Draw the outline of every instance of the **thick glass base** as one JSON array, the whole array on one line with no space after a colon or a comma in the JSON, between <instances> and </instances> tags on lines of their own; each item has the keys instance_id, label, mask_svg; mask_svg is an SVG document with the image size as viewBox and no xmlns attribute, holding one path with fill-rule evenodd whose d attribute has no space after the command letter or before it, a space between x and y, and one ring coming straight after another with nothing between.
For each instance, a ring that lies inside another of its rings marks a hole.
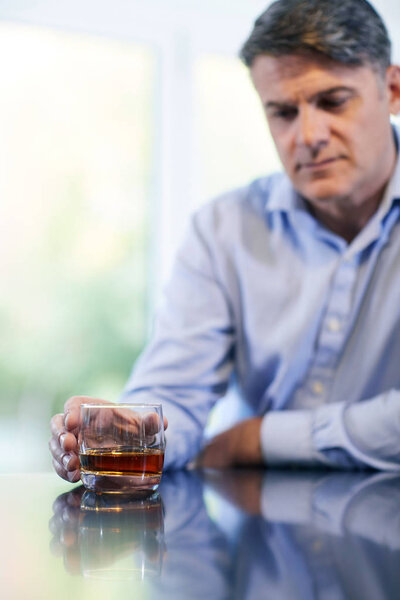
<instances>
[{"instance_id":1,"label":"thick glass base","mask_svg":"<svg viewBox=\"0 0 400 600\"><path fill-rule=\"evenodd\" d=\"M161 479L161 475L148 476L118 475L106 475L95 473L81 472L81 480L85 488L96 493L120 493L129 494L138 498L147 496L153 493L158 487Z\"/></svg>"}]
</instances>

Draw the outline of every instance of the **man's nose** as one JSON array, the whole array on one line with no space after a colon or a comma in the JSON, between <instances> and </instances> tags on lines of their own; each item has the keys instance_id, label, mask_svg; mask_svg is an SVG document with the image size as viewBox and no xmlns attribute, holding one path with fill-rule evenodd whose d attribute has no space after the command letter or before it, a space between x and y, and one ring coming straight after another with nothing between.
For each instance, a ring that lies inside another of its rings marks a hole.
<instances>
[{"instance_id":1,"label":"man's nose","mask_svg":"<svg viewBox=\"0 0 400 600\"><path fill-rule=\"evenodd\" d=\"M312 149L318 149L328 143L329 139L329 128L326 116L315 107L306 106L299 109L297 122L296 141L299 146L305 146Z\"/></svg>"}]
</instances>

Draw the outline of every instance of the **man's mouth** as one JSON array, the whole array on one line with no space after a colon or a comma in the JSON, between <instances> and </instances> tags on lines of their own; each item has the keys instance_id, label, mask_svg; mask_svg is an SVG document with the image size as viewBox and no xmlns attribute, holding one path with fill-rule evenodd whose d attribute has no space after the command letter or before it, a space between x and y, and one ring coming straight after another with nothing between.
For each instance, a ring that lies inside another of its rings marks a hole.
<instances>
[{"instance_id":1,"label":"man's mouth","mask_svg":"<svg viewBox=\"0 0 400 600\"><path fill-rule=\"evenodd\" d=\"M310 161L308 162L301 162L297 163L296 169L297 171L302 170L315 171L323 169L328 167L337 162L344 157L340 157L326 158L328 159Z\"/></svg>"}]
</instances>

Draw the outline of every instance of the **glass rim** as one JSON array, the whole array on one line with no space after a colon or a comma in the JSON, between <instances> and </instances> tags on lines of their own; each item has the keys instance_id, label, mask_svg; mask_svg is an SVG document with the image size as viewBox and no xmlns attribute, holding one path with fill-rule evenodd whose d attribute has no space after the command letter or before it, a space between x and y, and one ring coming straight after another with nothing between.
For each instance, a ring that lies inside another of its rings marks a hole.
<instances>
[{"instance_id":1,"label":"glass rim","mask_svg":"<svg viewBox=\"0 0 400 600\"><path fill-rule=\"evenodd\" d=\"M91 408L89 407L98 408L124 408L139 407L146 408L144 407L157 408L162 408L162 403L124 403L120 402L114 403L111 402L107 403L82 403L79 408Z\"/></svg>"}]
</instances>

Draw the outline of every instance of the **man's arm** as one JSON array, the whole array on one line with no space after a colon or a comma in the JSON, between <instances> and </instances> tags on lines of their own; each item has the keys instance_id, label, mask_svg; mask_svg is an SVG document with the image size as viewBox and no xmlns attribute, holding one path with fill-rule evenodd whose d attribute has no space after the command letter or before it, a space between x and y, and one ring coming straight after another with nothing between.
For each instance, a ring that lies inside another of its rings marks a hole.
<instances>
[{"instance_id":1,"label":"man's arm","mask_svg":"<svg viewBox=\"0 0 400 600\"><path fill-rule=\"evenodd\" d=\"M135 366L133 374L120 400L130 402L160 402L170 425L166 434L167 444L164 466L180 468L193 460L200 450L203 439L203 433L212 406L226 392L233 367L235 334L228 295L220 282L213 257L213 252L202 235L202 229L195 216L188 235L177 257L171 279L166 291L164 304L160 310L151 342ZM49 444L55 470L63 478L73 482L79 480L78 440L80 421L80 404L91 400L87 398L74 397L66 403L64 414L55 415L51 422L52 437Z\"/></svg>"},{"instance_id":2,"label":"man's arm","mask_svg":"<svg viewBox=\"0 0 400 600\"><path fill-rule=\"evenodd\" d=\"M212 468L222 468L239 465L263 464L274 466L294 465L307 467L360 468L372 468L380 470L400 470L400 391L393 390L366 401L347 405L343 403L335 403L312 410L280 411L271 411L265 416L245 420L212 439L204 449L198 460L199 465Z\"/></svg>"},{"instance_id":3,"label":"man's arm","mask_svg":"<svg viewBox=\"0 0 400 600\"><path fill-rule=\"evenodd\" d=\"M269 413L264 418L261 428L262 451L264 461L271 465L298 464L309 466L323 466L345 468L372 468L382 470L400 470L400 391L392 390L368 400L351 404L341 403L329 404L313 410L283 411Z\"/></svg>"},{"instance_id":4,"label":"man's arm","mask_svg":"<svg viewBox=\"0 0 400 600\"><path fill-rule=\"evenodd\" d=\"M211 409L217 400L226 393L233 368L234 360L235 331L228 293L221 283L214 255L215 250L205 238L202 231L212 226L196 215L193 219L189 232L177 256L172 274L164 295L164 301L159 310L152 338L146 350L136 364L121 401L133 402L160 401L169 423L164 467L180 468L192 461L201 449L203 434Z\"/></svg>"}]
</instances>

